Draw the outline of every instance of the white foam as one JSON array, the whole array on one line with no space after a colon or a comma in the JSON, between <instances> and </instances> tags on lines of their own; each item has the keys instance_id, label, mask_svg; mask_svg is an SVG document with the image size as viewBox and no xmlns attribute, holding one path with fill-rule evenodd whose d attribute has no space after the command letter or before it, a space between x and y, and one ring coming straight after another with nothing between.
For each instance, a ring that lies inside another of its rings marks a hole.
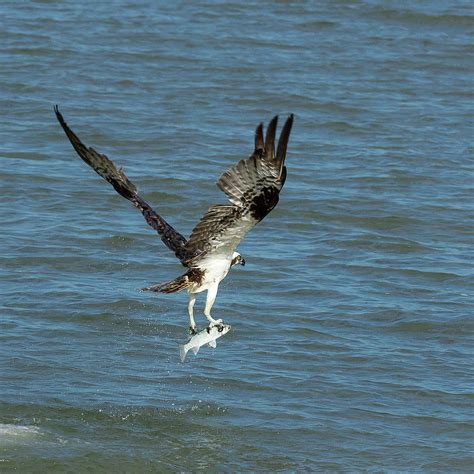
<instances>
[{"instance_id":1,"label":"white foam","mask_svg":"<svg viewBox=\"0 0 474 474\"><path fill-rule=\"evenodd\" d=\"M20 443L26 442L34 438L40 434L40 428L33 426L18 425L10 424L0 424L0 445Z\"/></svg>"}]
</instances>

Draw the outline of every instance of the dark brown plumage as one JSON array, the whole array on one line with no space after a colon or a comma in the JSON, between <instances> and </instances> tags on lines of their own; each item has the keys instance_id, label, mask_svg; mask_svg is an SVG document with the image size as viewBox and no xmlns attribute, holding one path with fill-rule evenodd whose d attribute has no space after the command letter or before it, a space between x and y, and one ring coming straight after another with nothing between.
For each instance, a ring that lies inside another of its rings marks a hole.
<instances>
[{"instance_id":1,"label":"dark brown plumage","mask_svg":"<svg viewBox=\"0 0 474 474\"><path fill-rule=\"evenodd\" d=\"M147 287L142 290L170 293L187 289L191 295L190 311L191 325L193 327L192 307L196 293L209 290L205 313L211 323L210 309L214 301L219 283L227 274L233 262L246 263L238 254L234 255L237 246L245 235L275 207L286 178L285 156L293 121L292 113L287 119L282 129L275 155L275 139L278 117L274 117L269 123L264 140L262 122L257 126L254 139L254 151L250 157L241 161L223 173L216 185L226 194L231 204L211 206L193 230L188 241L151 208L149 204L138 195L137 189L124 173L106 155L98 153L94 148L86 147L67 124L56 105L55 110L56 117L78 155L103 178L110 183L119 194L132 202L135 207L139 209L148 224L157 231L164 243L189 270L184 274L172 281Z\"/></svg>"},{"instance_id":2,"label":"dark brown plumage","mask_svg":"<svg viewBox=\"0 0 474 474\"><path fill-rule=\"evenodd\" d=\"M219 251L218 247L227 253L235 251L238 244L248 231L264 218L278 203L280 191L284 184L286 177L286 168L284 164L287 146L293 122L292 113L286 121L280 135L277 152L275 157L275 136L278 119L276 115L269 123L264 144L263 139L263 125L259 124L255 133L255 148L253 153L249 158L240 161L221 176L216 185L227 195L232 205L212 206L193 230L189 239L185 246L190 255L198 255L193 260L204 257L207 253Z\"/></svg>"},{"instance_id":3,"label":"dark brown plumage","mask_svg":"<svg viewBox=\"0 0 474 474\"><path fill-rule=\"evenodd\" d=\"M172 293L191 289L195 286L199 286L202 282L204 277L204 271L197 268L190 268L186 273L171 281L155 285L148 287L142 289L142 291L147 291L167 293Z\"/></svg>"},{"instance_id":4,"label":"dark brown plumage","mask_svg":"<svg viewBox=\"0 0 474 474\"><path fill-rule=\"evenodd\" d=\"M156 230L167 247L174 252L177 258L185 265L185 249L186 239L153 210L149 204L140 197L134 184L130 181L122 170L117 168L116 166L106 155L98 153L94 148L85 146L77 136L69 127L64 119L57 106L55 106L54 111L59 122L70 141L73 147L80 157L85 162L98 174L111 184L119 194L133 203L140 211L149 225Z\"/></svg>"}]
</instances>

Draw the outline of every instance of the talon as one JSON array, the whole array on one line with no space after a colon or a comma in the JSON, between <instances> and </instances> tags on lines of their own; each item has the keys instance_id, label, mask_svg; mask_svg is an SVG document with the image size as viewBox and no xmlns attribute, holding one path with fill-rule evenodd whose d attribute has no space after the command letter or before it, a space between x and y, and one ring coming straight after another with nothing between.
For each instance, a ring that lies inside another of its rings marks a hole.
<instances>
[{"instance_id":1,"label":"talon","mask_svg":"<svg viewBox=\"0 0 474 474\"><path fill-rule=\"evenodd\" d=\"M222 319L217 319L219 320L212 320L209 325L211 327L222 325L223 321Z\"/></svg>"},{"instance_id":2,"label":"talon","mask_svg":"<svg viewBox=\"0 0 474 474\"><path fill-rule=\"evenodd\" d=\"M224 328L224 324L222 319L217 319L219 320L214 320L210 321L207 330L209 334L210 330L214 327L217 327L218 331L221 332L222 332Z\"/></svg>"},{"instance_id":3,"label":"talon","mask_svg":"<svg viewBox=\"0 0 474 474\"><path fill-rule=\"evenodd\" d=\"M189 329L189 333L190 335L194 335L197 334L197 330L196 326L190 326Z\"/></svg>"}]
</instances>

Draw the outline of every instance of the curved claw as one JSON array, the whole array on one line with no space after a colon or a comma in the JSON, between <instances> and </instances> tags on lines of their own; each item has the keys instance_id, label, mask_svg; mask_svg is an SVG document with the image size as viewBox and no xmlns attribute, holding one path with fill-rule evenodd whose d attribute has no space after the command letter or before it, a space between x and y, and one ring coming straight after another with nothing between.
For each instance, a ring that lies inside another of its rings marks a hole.
<instances>
[{"instance_id":1,"label":"curved claw","mask_svg":"<svg viewBox=\"0 0 474 474\"><path fill-rule=\"evenodd\" d=\"M214 320L210 321L209 326L210 328L215 326L219 326L223 324L223 320L221 319L216 319L218 320Z\"/></svg>"},{"instance_id":2,"label":"curved claw","mask_svg":"<svg viewBox=\"0 0 474 474\"><path fill-rule=\"evenodd\" d=\"M218 332L222 332L224 328L224 324L222 319L217 319L219 320L214 320L211 322L209 324L207 328L208 334L212 328L217 327L218 331Z\"/></svg>"},{"instance_id":3,"label":"curved claw","mask_svg":"<svg viewBox=\"0 0 474 474\"><path fill-rule=\"evenodd\" d=\"M190 326L189 329L189 334L192 336L196 334L197 334L197 327L195 326Z\"/></svg>"}]
</instances>

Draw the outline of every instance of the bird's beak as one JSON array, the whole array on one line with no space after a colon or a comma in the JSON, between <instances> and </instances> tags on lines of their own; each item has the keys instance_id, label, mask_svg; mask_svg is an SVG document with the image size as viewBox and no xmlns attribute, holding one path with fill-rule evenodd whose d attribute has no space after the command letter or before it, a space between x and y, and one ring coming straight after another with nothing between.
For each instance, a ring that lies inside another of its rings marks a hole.
<instances>
[{"instance_id":1,"label":"bird's beak","mask_svg":"<svg viewBox=\"0 0 474 474\"><path fill-rule=\"evenodd\" d=\"M245 266L245 259L241 258L240 265Z\"/></svg>"}]
</instances>

